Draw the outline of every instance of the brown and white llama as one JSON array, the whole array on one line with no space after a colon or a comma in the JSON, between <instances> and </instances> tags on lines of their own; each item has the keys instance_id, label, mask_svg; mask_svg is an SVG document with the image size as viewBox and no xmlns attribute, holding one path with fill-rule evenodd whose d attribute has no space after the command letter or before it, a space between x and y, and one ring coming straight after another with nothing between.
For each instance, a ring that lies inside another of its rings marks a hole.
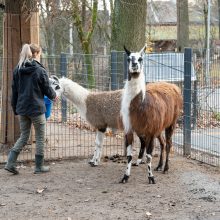
<instances>
[{"instance_id":1,"label":"brown and white llama","mask_svg":"<svg viewBox=\"0 0 220 220\"><path fill-rule=\"evenodd\" d=\"M59 78L55 76L51 76L50 80L52 88L55 90L58 96L62 94L69 100L72 102L79 112L83 119L90 123L96 130L95 149L93 157L89 162L91 166L97 166L100 162L103 143L104 134L107 128L107 127L112 128L123 130L122 121L120 115L122 92L123 90L110 91L106 92L91 92L86 89L75 82L69 79L64 77L59 79ZM141 162L144 153L145 147L145 143L141 136L140 138L141 146L137 162L134 164L137 165ZM165 145L163 136L159 134L158 139L161 145L161 155L163 155ZM126 140L129 139L129 141L133 143L133 132L128 132L126 135ZM158 166L160 168L161 161L160 159ZM126 147L127 142L125 142Z\"/></svg>"},{"instance_id":2,"label":"brown and white llama","mask_svg":"<svg viewBox=\"0 0 220 220\"><path fill-rule=\"evenodd\" d=\"M121 114L125 131L125 133L135 132L139 138L141 137L146 147L147 166L149 183L155 183L155 182L151 167L154 138L161 134L162 131L165 130L166 147L166 159L163 173L167 172L169 168L169 164L168 163L170 150L172 146L172 136L176 125L177 119L182 109L183 101L180 88L172 83L160 82L151 83L146 86L145 81L145 76L143 70L143 56L145 48L143 48L140 52L132 53L125 48L128 59L128 79L125 84L122 97L121 110ZM123 178L122 178L121 182L127 182L130 175L132 156L132 145L131 140L127 140L127 168ZM163 164L163 158L161 158L161 163L156 169L160 168Z\"/></svg>"}]
</instances>

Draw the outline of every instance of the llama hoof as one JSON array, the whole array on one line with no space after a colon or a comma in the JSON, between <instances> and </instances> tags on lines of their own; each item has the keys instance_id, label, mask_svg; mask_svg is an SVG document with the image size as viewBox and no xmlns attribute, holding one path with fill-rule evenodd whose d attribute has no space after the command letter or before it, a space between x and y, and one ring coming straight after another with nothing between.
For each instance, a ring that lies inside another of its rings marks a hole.
<instances>
[{"instance_id":1,"label":"llama hoof","mask_svg":"<svg viewBox=\"0 0 220 220\"><path fill-rule=\"evenodd\" d=\"M159 166L154 169L156 171L162 171L162 167Z\"/></svg>"},{"instance_id":2,"label":"llama hoof","mask_svg":"<svg viewBox=\"0 0 220 220\"><path fill-rule=\"evenodd\" d=\"M164 170L163 173L164 174L168 174L168 170Z\"/></svg>"},{"instance_id":3,"label":"llama hoof","mask_svg":"<svg viewBox=\"0 0 220 220\"><path fill-rule=\"evenodd\" d=\"M153 175L152 177L148 177L149 181L149 184L152 184L150 183L155 184L155 180Z\"/></svg>"},{"instance_id":4,"label":"llama hoof","mask_svg":"<svg viewBox=\"0 0 220 220\"><path fill-rule=\"evenodd\" d=\"M89 163L91 167L95 167L99 165L95 164L95 162L91 161L89 161Z\"/></svg>"},{"instance_id":5,"label":"llama hoof","mask_svg":"<svg viewBox=\"0 0 220 220\"><path fill-rule=\"evenodd\" d=\"M163 171L164 174L168 173L169 167L166 167L166 165Z\"/></svg>"},{"instance_id":6,"label":"llama hoof","mask_svg":"<svg viewBox=\"0 0 220 220\"><path fill-rule=\"evenodd\" d=\"M129 178L130 177L125 174L121 181L118 183L127 183Z\"/></svg>"}]
</instances>

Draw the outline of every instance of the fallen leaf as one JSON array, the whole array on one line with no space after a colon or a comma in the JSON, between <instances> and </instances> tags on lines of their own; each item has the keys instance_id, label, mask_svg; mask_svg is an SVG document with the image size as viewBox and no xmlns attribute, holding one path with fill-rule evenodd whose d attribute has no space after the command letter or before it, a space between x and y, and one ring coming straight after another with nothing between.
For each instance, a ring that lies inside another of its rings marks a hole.
<instances>
[{"instance_id":1,"label":"fallen leaf","mask_svg":"<svg viewBox=\"0 0 220 220\"><path fill-rule=\"evenodd\" d=\"M41 189L37 189L37 191L36 192L40 194L44 192L43 191L47 189L46 185L45 187Z\"/></svg>"},{"instance_id":2,"label":"fallen leaf","mask_svg":"<svg viewBox=\"0 0 220 220\"><path fill-rule=\"evenodd\" d=\"M106 137L107 136L111 136L109 137L113 136L113 134L111 130L109 130L105 132Z\"/></svg>"},{"instance_id":3,"label":"fallen leaf","mask_svg":"<svg viewBox=\"0 0 220 220\"><path fill-rule=\"evenodd\" d=\"M148 217L153 215L149 212L146 212L146 214Z\"/></svg>"}]
</instances>

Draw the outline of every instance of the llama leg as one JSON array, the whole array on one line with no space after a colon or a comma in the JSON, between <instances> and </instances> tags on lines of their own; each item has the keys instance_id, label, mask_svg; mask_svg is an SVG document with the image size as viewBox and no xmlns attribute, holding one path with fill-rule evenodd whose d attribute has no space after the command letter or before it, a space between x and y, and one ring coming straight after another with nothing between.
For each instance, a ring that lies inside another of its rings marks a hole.
<instances>
[{"instance_id":1,"label":"llama leg","mask_svg":"<svg viewBox=\"0 0 220 220\"><path fill-rule=\"evenodd\" d=\"M165 130L166 142L166 159L164 168L163 173L164 173L168 172L169 168L169 156L170 150L172 146L172 137L174 130L175 125L174 127L173 125L171 126Z\"/></svg>"},{"instance_id":2,"label":"llama leg","mask_svg":"<svg viewBox=\"0 0 220 220\"><path fill-rule=\"evenodd\" d=\"M144 138L140 137L139 138L139 139L141 143L141 145L137 161L134 163L131 164L134 166L139 166L139 164L143 163L143 158L145 147L145 143Z\"/></svg>"},{"instance_id":3,"label":"llama leg","mask_svg":"<svg viewBox=\"0 0 220 220\"><path fill-rule=\"evenodd\" d=\"M155 184L154 175L153 177L152 168L152 154L154 147L154 138L151 138L151 139L148 145L146 145L147 149L146 157L147 159L147 170L148 174L149 184Z\"/></svg>"},{"instance_id":4,"label":"llama leg","mask_svg":"<svg viewBox=\"0 0 220 220\"><path fill-rule=\"evenodd\" d=\"M155 171L161 171L163 166L164 153L165 145L165 140L163 136L162 135L161 133L157 138L158 138L160 145L161 150L160 155L160 159L158 165L155 169Z\"/></svg>"},{"instance_id":5,"label":"llama leg","mask_svg":"<svg viewBox=\"0 0 220 220\"><path fill-rule=\"evenodd\" d=\"M125 143L127 154L127 165L126 170L124 176L120 182L121 183L127 183L130 175L132 162L132 149L133 137L133 133L128 133L130 134L126 134L125 137Z\"/></svg>"},{"instance_id":6,"label":"llama leg","mask_svg":"<svg viewBox=\"0 0 220 220\"><path fill-rule=\"evenodd\" d=\"M103 143L104 133L106 129L99 129L96 134L95 147L95 149L93 157L89 162L89 163L91 166L95 166L99 165L101 158L102 149Z\"/></svg>"}]
</instances>

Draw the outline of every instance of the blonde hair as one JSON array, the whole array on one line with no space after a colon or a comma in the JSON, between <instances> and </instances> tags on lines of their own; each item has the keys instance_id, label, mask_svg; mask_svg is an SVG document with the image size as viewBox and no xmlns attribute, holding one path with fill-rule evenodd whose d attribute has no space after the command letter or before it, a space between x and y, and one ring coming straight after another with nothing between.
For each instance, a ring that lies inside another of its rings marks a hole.
<instances>
[{"instance_id":1,"label":"blonde hair","mask_svg":"<svg viewBox=\"0 0 220 220\"><path fill-rule=\"evenodd\" d=\"M35 58L36 53L39 53L41 51L41 47L36 44L24 44L20 53L20 58L18 63L18 67L19 69L22 65L24 63L29 60L33 58Z\"/></svg>"},{"instance_id":2,"label":"blonde hair","mask_svg":"<svg viewBox=\"0 0 220 220\"><path fill-rule=\"evenodd\" d=\"M24 62L25 62L31 59L32 58L32 54L29 44L24 44L20 53L20 58L18 64L18 68L20 68Z\"/></svg>"}]
</instances>

